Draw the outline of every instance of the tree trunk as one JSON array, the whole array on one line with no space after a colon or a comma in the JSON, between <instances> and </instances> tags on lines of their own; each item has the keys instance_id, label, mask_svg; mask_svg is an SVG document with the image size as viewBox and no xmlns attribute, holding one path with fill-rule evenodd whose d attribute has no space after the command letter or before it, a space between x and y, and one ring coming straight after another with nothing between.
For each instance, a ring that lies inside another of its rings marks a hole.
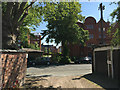
<instances>
[{"instance_id":1,"label":"tree trunk","mask_svg":"<svg viewBox=\"0 0 120 90\"><path fill-rule=\"evenodd\" d=\"M9 20L8 22L8 18L7 20L4 16L2 19L3 19L2 22L2 49L17 49L16 38L17 40L17 34L16 36L17 28L16 27L12 27L11 23L10 22Z\"/></svg>"},{"instance_id":2,"label":"tree trunk","mask_svg":"<svg viewBox=\"0 0 120 90\"><path fill-rule=\"evenodd\" d=\"M69 52L68 43L67 41L63 41L62 44L62 52L64 57L69 56Z\"/></svg>"},{"instance_id":3,"label":"tree trunk","mask_svg":"<svg viewBox=\"0 0 120 90\"><path fill-rule=\"evenodd\" d=\"M24 8L27 2L21 2L23 3L15 2L7 2L6 10L2 15L2 49L16 49L18 48L17 41L20 34L19 30L19 26L21 26L23 22L23 21L28 14L28 11L35 2L36 0L35 1L31 0L34 2L32 2L25 8Z\"/></svg>"}]
</instances>

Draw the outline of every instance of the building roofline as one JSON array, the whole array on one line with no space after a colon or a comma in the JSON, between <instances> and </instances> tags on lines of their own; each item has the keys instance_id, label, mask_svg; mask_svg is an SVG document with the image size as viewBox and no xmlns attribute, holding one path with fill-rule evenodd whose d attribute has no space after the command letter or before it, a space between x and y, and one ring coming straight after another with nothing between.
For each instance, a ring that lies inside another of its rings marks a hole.
<instances>
[{"instance_id":1,"label":"building roofline","mask_svg":"<svg viewBox=\"0 0 120 90\"><path fill-rule=\"evenodd\" d=\"M41 33L40 32L36 32L31 34L37 35L41 35Z\"/></svg>"}]
</instances>

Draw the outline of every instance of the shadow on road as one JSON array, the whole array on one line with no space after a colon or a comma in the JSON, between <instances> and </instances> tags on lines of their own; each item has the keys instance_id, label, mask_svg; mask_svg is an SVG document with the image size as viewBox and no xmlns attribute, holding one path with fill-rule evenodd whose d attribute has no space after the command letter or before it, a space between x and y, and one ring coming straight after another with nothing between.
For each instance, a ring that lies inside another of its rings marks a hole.
<instances>
[{"instance_id":1,"label":"shadow on road","mask_svg":"<svg viewBox=\"0 0 120 90\"><path fill-rule=\"evenodd\" d=\"M56 90L61 88L61 86L59 86L56 88L53 87L52 85L45 87L42 85L38 83L38 82L42 81L48 83L48 79L47 78L45 79L44 77L50 77L53 75L45 75L37 76L33 76L27 75L26 78L25 83L22 87L22 88L26 88L30 90L36 89L35 90L37 89L40 90L38 89L42 90L40 89L44 90L48 89L47 90L53 89L52 90L54 89ZM28 76L30 77L27 77Z\"/></svg>"},{"instance_id":2,"label":"shadow on road","mask_svg":"<svg viewBox=\"0 0 120 90\"><path fill-rule=\"evenodd\" d=\"M83 76L81 76L92 82L97 83L95 84L99 85L105 89L112 88L118 88L118 83L116 81L109 78L101 75L91 74L87 74Z\"/></svg>"},{"instance_id":3,"label":"shadow on road","mask_svg":"<svg viewBox=\"0 0 120 90\"><path fill-rule=\"evenodd\" d=\"M43 78L46 77L50 77L52 75L47 75L35 76L26 75L26 83L22 86L27 87L31 87L29 88L33 87L31 88L36 88L38 87L34 87L33 84L37 84L39 80L40 81L46 81L48 80ZM42 86L38 86L41 87L42 89ZM27 80L27 78L28 78L28 79Z\"/></svg>"},{"instance_id":4,"label":"shadow on road","mask_svg":"<svg viewBox=\"0 0 120 90\"><path fill-rule=\"evenodd\" d=\"M47 77L53 76L51 75L46 75L34 76L30 76L29 74L27 75L26 76L26 77L30 77L29 76L34 79L35 78Z\"/></svg>"}]
</instances>

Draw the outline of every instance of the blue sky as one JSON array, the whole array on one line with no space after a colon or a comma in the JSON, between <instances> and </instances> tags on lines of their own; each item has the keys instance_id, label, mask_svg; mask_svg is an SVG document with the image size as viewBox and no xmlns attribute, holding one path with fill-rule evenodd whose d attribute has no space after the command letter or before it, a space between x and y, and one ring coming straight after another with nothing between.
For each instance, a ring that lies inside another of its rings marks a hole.
<instances>
[{"instance_id":1,"label":"blue sky","mask_svg":"<svg viewBox=\"0 0 120 90\"><path fill-rule=\"evenodd\" d=\"M91 16L95 18L97 22L99 21L100 17L100 10L98 10L99 5L101 2L80 2L81 6L81 10L82 10L81 14L86 17L87 17ZM103 12L103 17L105 21L109 20L111 23L111 18L110 13L114 11L113 10L117 8L117 5L114 4L110 5L109 6L110 2L103 2L102 1L103 5L105 5L105 10ZM36 30L36 31L33 32L41 32L41 30L44 30L48 28L46 28L47 22L41 22L40 25ZM42 42L43 44L47 44L45 41L45 39L43 39ZM53 43L49 43L49 45L56 45Z\"/></svg>"}]
</instances>

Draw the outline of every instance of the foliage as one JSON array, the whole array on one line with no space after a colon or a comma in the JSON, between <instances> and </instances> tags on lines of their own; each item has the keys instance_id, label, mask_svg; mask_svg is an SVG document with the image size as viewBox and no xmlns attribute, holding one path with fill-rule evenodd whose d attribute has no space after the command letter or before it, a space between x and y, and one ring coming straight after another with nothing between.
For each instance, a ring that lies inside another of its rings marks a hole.
<instances>
[{"instance_id":1,"label":"foliage","mask_svg":"<svg viewBox=\"0 0 120 90\"><path fill-rule=\"evenodd\" d=\"M117 6L117 10L116 8L111 14L112 18L112 20L114 20L116 16L116 22L112 24L108 31L109 35L113 36L112 37L112 41L111 41L113 45L120 45L120 0L118 3L117 1L118 8ZM116 25L118 25L116 29L114 26Z\"/></svg>"},{"instance_id":2,"label":"foliage","mask_svg":"<svg viewBox=\"0 0 120 90\"><path fill-rule=\"evenodd\" d=\"M71 61L70 57L68 56L63 56L59 62L61 64L69 64Z\"/></svg>"},{"instance_id":3,"label":"foliage","mask_svg":"<svg viewBox=\"0 0 120 90\"><path fill-rule=\"evenodd\" d=\"M40 50L40 48L38 44L38 43L35 42L35 44L31 44L27 47L33 49Z\"/></svg>"},{"instance_id":4,"label":"foliage","mask_svg":"<svg viewBox=\"0 0 120 90\"><path fill-rule=\"evenodd\" d=\"M22 26L27 26L31 31L35 31L37 29L35 28L39 26L41 21L42 21L42 16L41 18L42 14L42 7L41 3L34 3L36 4L32 4L34 5L29 9L28 14L24 20L22 24Z\"/></svg>"},{"instance_id":5,"label":"foliage","mask_svg":"<svg viewBox=\"0 0 120 90\"><path fill-rule=\"evenodd\" d=\"M27 30L28 32L30 28L30 30L35 30L35 29L39 24L41 21L41 17L42 13L41 9L42 9L41 3L35 3L36 0L35 0L31 2L2 2L2 20L3 18L2 27L3 25L2 31L3 29L2 34L2 38L4 38L6 42L2 42L2 47L5 48L13 49L17 48L17 40L20 39L24 40L23 38L25 37L24 33L27 33L22 31L23 30ZM18 37L19 36L21 37Z\"/></svg>"},{"instance_id":6,"label":"foliage","mask_svg":"<svg viewBox=\"0 0 120 90\"><path fill-rule=\"evenodd\" d=\"M71 60L69 56L65 56L65 57L61 55L63 54L54 54L52 57L52 62L55 64L68 64L72 61Z\"/></svg>"},{"instance_id":7,"label":"foliage","mask_svg":"<svg viewBox=\"0 0 120 90\"><path fill-rule=\"evenodd\" d=\"M51 54L52 54L51 50L52 49L48 48L48 53Z\"/></svg>"},{"instance_id":8,"label":"foliage","mask_svg":"<svg viewBox=\"0 0 120 90\"><path fill-rule=\"evenodd\" d=\"M45 53L48 53L47 47L45 47Z\"/></svg>"},{"instance_id":9,"label":"foliage","mask_svg":"<svg viewBox=\"0 0 120 90\"><path fill-rule=\"evenodd\" d=\"M36 41L35 44L35 48L37 48L38 50L39 46L37 42Z\"/></svg>"},{"instance_id":10,"label":"foliage","mask_svg":"<svg viewBox=\"0 0 120 90\"><path fill-rule=\"evenodd\" d=\"M35 38L33 34L29 32L33 31L37 30L36 29L40 24L40 23L42 20L41 15L42 17L42 6L38 5L41 3L37 4L33 5L34 6L30 8L28 12L29 13L24 20L21 26L20 27L20 34L21 32L20 37L19 39L23 42L27 42L25 43L23 43L23 47L27 47L28 45L28 35L34 38Z\"/></svg>"},{"instance_id":11,"label":"foliage","mask_svg":"<svg viewBox=\"0 0 120 90\"><path fill-rule=\"evenodd\" d=\"M53 64L57 64L61 61L62 57L60 54L53 54L52 58L51 59Z\"/></svg>"},{"instance_id":12,"label":"foliage","mask_svg":"<svg viewBox=\"0 0 120 90\"><path fill-rule=\"evenodd\" d=\"M71 61L75 61L77 58L78 57L71 57Z\"/></svg>"},{"instance_id":13,"label":"foliage","mask_svg":"<svg viewBox=\"0 0 120 90\"><path fill-rule=\"evenodd\" d=\"M28 41L28 37L29 33L28 35L29 29L21 26L20 29L20 34L19 39L21 43L21 46L25 48L29 47Z\"/></svg>"},{"instance_id":14,"label":"foliage","mask_svg":"<svg viewBox=\"0 0 120 90\"><path fill-rule=\"evenodd\" d=\"M68 51L69 51L67 47L68 43L80 43L84 44L84 43L88 38L88 31L86 31L81 28L76 24L78 20L84 20L84 17L80 14L81 12L81 5L77 2L60 2L56 3L50 2L52 3L45 3L46 6L44 8L44 21L48 21L48 25L47 26L48 30L44 30L42 34L44 36L41 38L45 38L43 37L47 36L46 42L53 41L55 41L56 44L62 43L63 49L63 53L64 51L63 55L66 56L68 55Z\"/></svg>"}]
</instances>

